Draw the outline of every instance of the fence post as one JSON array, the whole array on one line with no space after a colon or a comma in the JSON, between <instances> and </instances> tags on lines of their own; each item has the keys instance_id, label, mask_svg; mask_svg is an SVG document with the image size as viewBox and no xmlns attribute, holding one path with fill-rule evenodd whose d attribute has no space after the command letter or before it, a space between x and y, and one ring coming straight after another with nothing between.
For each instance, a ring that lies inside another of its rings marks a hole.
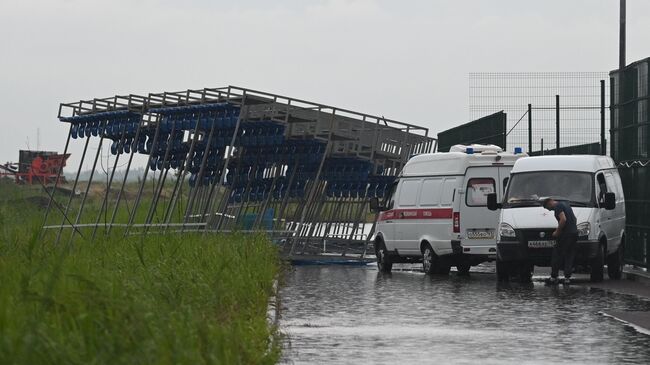
<instances>
[{"instance_id":1,"label":"fence post","mask_svg":"<svg viewBox=\"0 0 650 365\"><path fill-rule=\"evenodd\" d=\"M533 150L532 141L532 105L528 103L528 151L529 155Z\"/></svg>"},{"instance_id":2,"label":"fence post","mask_svg":"<svg viewBox=\"0 0 650 365\"><path fill-rule=\"evenodd\" d=\"M503 150L506 151L507 149L507 114L505 113L503 113L503 122L502 120L503 126L504 135L503 138Z\"/></svg>"},{"instance_id":3,"label":"fence post","mask_svg":"<svg viewBox=\"0 0 650 365\"><path fill-rule=\"evenodd\" d=\"M600 107L601 127L600 125L601 133L601 142L600 140L601 148L601 155L606 155L607 147L606 149L605 128L605 80L600 80L600 98L601 103Z\"/></svg>"},{"instance_id":4,"label":"fence post","mask_svg":"<svg viewBox=\"0 0 650 365\"><path fill-rule=\"evenodd\" d=\"M560 96L556 94L556 155L560 155Z\"/></svg>"}]
</instances>

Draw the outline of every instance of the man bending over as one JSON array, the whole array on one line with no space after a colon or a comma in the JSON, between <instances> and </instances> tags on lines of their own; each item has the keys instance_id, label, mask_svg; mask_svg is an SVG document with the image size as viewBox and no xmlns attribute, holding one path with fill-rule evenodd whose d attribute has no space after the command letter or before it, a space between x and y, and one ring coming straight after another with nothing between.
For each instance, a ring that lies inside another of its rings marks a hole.
<instances>
[{"instance_id":1,"label":"man bending over","mask_svg":"<svg viewBox=\"0 0 650 365\"><path fill-rule=\"evenodd\" d=\"M562 260L564 263L564 285L570 284L570 280L577 248L577 241L578 235L577 231L576 218L572 209L568 202L561 201L557 201L551 198L546 198L543 203L544 208L550 211L554 211L554 216L558 222L558 226L555 230L552 235L557 241L552 251L551 266L551 276L547 281L548 284L557 284L559 271Z\"/></svg>"}]
</instances>

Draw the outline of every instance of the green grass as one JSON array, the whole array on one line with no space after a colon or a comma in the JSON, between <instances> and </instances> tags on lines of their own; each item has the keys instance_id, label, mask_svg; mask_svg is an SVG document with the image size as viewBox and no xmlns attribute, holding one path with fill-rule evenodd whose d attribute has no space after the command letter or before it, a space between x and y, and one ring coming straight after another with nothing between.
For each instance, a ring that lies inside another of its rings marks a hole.
<instances>
[{"instance_id":1,"label":"green grass","mask_svg":"<svg viewBox=\"0 0 650 365\"><path fill-rule=\"evenodd\" d=\"M71 246L64 240L56 246L49 237L42 241L39 236L43 210L33 203L40 192L0 182L0 364L262 364L276 362L279 356L278 331L267 324L267 305L279 267L278 251L262 236L228 235L214 235L121 236L103 237L91 243L77 237Z\"/></svg>"}]
</instances>

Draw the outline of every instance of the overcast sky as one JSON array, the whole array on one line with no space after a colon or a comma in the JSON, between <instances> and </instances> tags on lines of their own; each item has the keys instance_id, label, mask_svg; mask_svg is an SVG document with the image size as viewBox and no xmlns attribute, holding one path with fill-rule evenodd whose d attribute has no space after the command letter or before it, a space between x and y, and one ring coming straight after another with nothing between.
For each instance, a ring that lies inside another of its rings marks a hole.
<instances>
[{"instance_id":1,"label":"overcast sky","mask_svg":"<svg viewBox=\"0 0 650 365\"><path fill-rule=\"evenodd\" d=\"M67 127L56 119L59 103L117 94L153 92L236 85L324 103L429 127L435 133L468 120L468 73L491 71L609 71L618 67L618 0L410 0L277 0L273 1L69 0L0 0L0 126L0 162L18 160L18 149L36 148L36 130L40 128L40 149L63 151ZM628 0L627 57L629 62L650 56L650 0ZM78 141L72 148L73 154L81 154L82 143Z\"/></svg>"}]
</instances>

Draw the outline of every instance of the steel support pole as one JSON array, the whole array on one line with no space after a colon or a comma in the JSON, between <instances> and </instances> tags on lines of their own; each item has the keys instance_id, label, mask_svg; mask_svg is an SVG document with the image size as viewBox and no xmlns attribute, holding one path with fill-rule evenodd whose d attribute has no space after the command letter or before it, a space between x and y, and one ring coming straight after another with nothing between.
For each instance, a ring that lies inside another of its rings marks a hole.
<instances>
[{"instance_id":1,"label":"steel support pole","mask_svg":"<svg viewBox=\"0 0 650 365\"><path fill-rule=\"evenodd\" d=\"M49 214L54 198L60 177L63 170L62 165L57 174L57 175L52 192L50 195L50 199L48 203L44 217L43 224L42 226L46 226ZM71 122L68 134L63 153L64 157L66 155L69 147L69 143L71 138L72 124ZM43 236L44 230L41 233L41 237Z\"/></svg>"},{"instance_id":2,"label":"steel support pole","mask_svg":"<svg viewBox=\"0 0 650 365\"><path fill-rule=\"evenodd\" d=\"M303 225L298 229L295 235L296 239L299 239L302 244L302 249L301 254L303 254L305 250L307 244L309 244L310 238L309 233L313 225L311 219L314 212L319 203L305 202L304 206L304 210L300 211L305 213L305 217ZM320 190L320 184L315 188Z\"/></svg>"},{"instance_id":3,"label":"steel support pole","mask_svg":"<svg viewBox=\"0 0 650 365\"><path fill-rule=\"evenodd\" d=\"M207 231L207 224L211 218L208 214L211 210L213 203L213 199L216 200L216 198L212 198L216 190L218 196L218 187L220 186L220 182L215 179L212 183L203 211L202 216L205 220L206 224L204 231ZM228 91L226 95L226 104L227 106L230 100L231 90L232 88L228 87ZM222 165L221 164L221 160L218 159L218 166ZM241 107L240 110L241 113ZM239 120L239 115L238 118Z\"/></svg>"},{"instance_id":4,"label":"steel support pole","mask_svg":"<svg viewBox=\"0 0 650 365\"><path fill-rule=\"evenodd\" d=\"M626 0L620 0L620 17L619 40L619 69L625 68L626 64Z\"/></svg>"},{"instance_id":5,"label":"steel support pole","mask_svg":"<svg viewBox=\"0 0 650 365\"><path fill-rule=\"evenodd\" d=\"M101 220L102 213L107 207L108 200L110 193L110 189L112 184L119 159L121 153L119 150L116 155L112 170L108 181L104 198L96 219L95 226L92 233L91 241L94 241L100 220ZM124 143L126 128L126 126L123 126L119 144L120 143ZM135 141L136 146L138 141ZM107 164L108 167L108 161Z\"/></svg>"},{"instance_id":6,"label":"steel support pole","mask_svg":"<svg viewBox=\"0 0 650 365\"><path fill-rule=\"evenodd\" d=\"M160 133L161 120L157 120L155 132L146 166L143 174L143 178L138 191L134 204L133 209L129 217L128 223L125 229L124 235L127 235L135 219L139 205L141 201L142 195L147 178L153 156L154 151L158 150L158 141Z\"/></svg>"},{"instance_id":7,"label":"steel support pole","mask_svg":"<svg viewBox=\"0 0 650 365\"><path fill-rule=\"evenodd\" d=\"M77 186L81 170L82 169L90 138L91 137L86 137L86 142L83 150L81 159L75 178L71 191L67 204L63 213L63 218L61 223L61 227L58 232L55 243L58 244L60 240L61 234L63 229L63 225L66 221L68 212Z\"/></svg>"},{"instance_id":8,"label":"steel support pole","mask_svg":"<svg viewBox=\"0 0 650 365\"><path fill-rule=\"evenodd\" d=\"M176 199L177 194L182 194L182 189L180 185L181 181L180 177L185 167L185 160L182 160L181 164L177 167L177 175L173 190L166 208L165 213L163 217L163 222L168 224L170 220L173 213L174 206L173 206ZM183 142L189 142L188 140ZM178 191L181 190L181 192Z\"/></svg>"},{"instance_id":9,"label":"steel support pole","mask_svg":"<svg viewBox=\"0 0 650 365\"><path fill-rule=\"evenodd\" d=\"M209 114L207 120L212 120L212 125L210 129L209 135L204 149L201 163L197 177L195 183L195 187L191 190L190 195L188 199L188 203L183 223L185 224L188 223L189 218L192 212L193 205L196 198L197 192L203 183L203 178L205 171L205 167L211 147L212 140L216 124L216 120L210 119ZM197 130L200 126L201 118L199 117L197 124ZM183 230L184 226L180 229Z\"/></svg>"},{"instance_id":10,"label":"steel support pole","mask_svg":"<svg viewBox=\"0 0 650 365\"><path fill-rule=\"evenodd\" d=\"M373 235L378 221L379 215L378 211L375 215L372 226L371 227L364 241L364 246L363 251L361 255L361 258L365 258L365 257L367 253L368 246Z\"/></svg>"},{"instance_id":11,"label":"steel support pole","mask_svg":"<svg viewBox=\"0 0 650 365\"><path fill-rule=\"evenodd\" d=\"M190 161L193 157L193 156L200 133L199 128L200 112L197 118L197 123L194 129L194 134L193 134L189 150L184 161L182 168L179 169L179 173L176 184L177 184L179 188L178 193L174 194L172 197L168 211L168 215L165 223L170 223L171 218L173 210L176 206L177 202L180 196L182 199L182 185L184 181L190 166ZM179 210L182 208L179 204Z\"/></svg>"},{"instance_id":12,"label":"steel support pole","mask_svg":"<svg viewBox=\"0 0 650 365\"><path fill-rule=\"evenodd\" d=\"M228 166L232 155L233 155L237 137L241 123L248 111L245 104L247 95L245 91L242 97L242 101L238 118L236 124L227 152L221 175L217 184L225 184L224 182ZM216 208L221 210L222 215L219 218L216 228L218 230L222 224L225 212L227 208L228 200L228 194L224 192L224 196L222 198L220 204ZM210 213L210 220L217 213L216 209ZM209 224L209 221L205 222ZM208 227L206 226L206 232Z\"/></svg>"},{"instance_id":13,"label":"steel support pole","mask_svg":"<svg viewBox=\"0 0 650 365\"><path fill-rule=\"evenodd\" d=\"M110 222L107 229L107 235L111 231L114 223L125 186L127 181L131 166L136 150L132 148L130 154L126 169L125 170L124 175L121 186L116 199L115 207L114 207ZM143 125L143 121L141 116L134 139L135 143L139 145L139 140ZM148 166L145 167L148 168Z\"/></svg>"},{"instance_id":14,"label":"steel support pole","mask_svg":"<svg viewBox=\"0 0 650 365\"><path fill-rule=\"evenodd\" d=\"M176 132L176 121L174 118L172 121L172 128L171 132L167 138L167 143L163 159L162 166L164 170L159 176L158 180L154 189L154 193L152 197L152 201L150 207L145 223L146 225L144 230L145 234L148 230L148 225L150 225L156 212L158 203L169 171L169 167L167 167L167 163L170 157L171 151L175 136Z\"/></svg>"},{"instance_id":15,"label":"steel support pole","mask_svg":"<svg viewBox=\"0 0 650 365\"><path fill-rule=\"evenodd\" d=\"M290 190L293 184L295 175L296 175L296 171L298 167L298 160L294 164L293 169L291 169L291 174L287 183L287 188L283 190L285 191L284 196L281 196L281 198L278 216L278 222L281 224L275 229L282 227L282 231L286 229L288 224L286 219L283 218L287 207L290 203ZM287 163L287 170L289 170L289 166Z\"/></svg>"},{"instance_id":16,"label":"steel support pole","mask_svg":"<svg viewBox=\"0 0 650 365\"><path fill-rule=\"evenodd\" d=\"M267 198L263 200L261 205L260 212L257 216L255 221L253 225L253 230L264 230L259 227L263 224L263 220L273 195L273 191L276 185L277 180L280 175L280 169L277 163L274 163L271 168L269 172L273 177L269 190Z\"/></svg>"},{"instance_id":17,"label":"steel support pole","mask_svg":"<svg viewBox=\"0 0 650 365\"><path fill-rule=\"evenodd\" d=\"M89 178L80 206L78 213L75 220L74 225L79 224L81 217L93 179L96 167L98 161L100 156L104 138L105 134L105 128L106 122L104 122L103 127L100 122L100 127L102 131L98 144L97 151L91 170ZM68 243L70 244L72 241L76 232L73 228Z\"/></svg>"},{"instance_id":18,"label":"steel support pole","mask_svg":"<svg viewBox=\"0 0 650 365\"><path fill-rule=\"evenodd\" d=\"M261 213L258 217L254 225L254 228L259 226L267 209L273 198L273 192L275 188L278 178L280 178L282 174L282 163L276 162L272 165L275 170L274 173L274 177L270 187L269 194L262 207ZM287 105L284 123L286 126L288 123L290 113L291 101L292 100L288 100ZM275 210L274 212L273 212L275 217Z\"/></svg>"},{"instance_id":19,"label":"steel support pole","mask_svg":"<svg viewBox=\"0 0 650 365\"><path fill-rule=\"evenodd\" d=\"M305 223L299 231L297 236L304 240L303 248L302 252L304 253L305 245L310 242L317 224L317 219L320 215L320 210L321 204L320 204L323 199L323 194L325 193L326 185L326 181L317 182L316 194L312 200L318 200L314 202L308 202L306 205L306 214ZM319 199L316 199L316 195L320 197Z\"/></svg>"},{"instance_id":20,"label":"steel support pole","mask_svg":"<svg viewBox=\"0 0 650 365\"><path fill-rule=\"evenodd\" d=\"M323 153L323 156L320 162L314 181L309 191L307 202L309 204L313 198L313 195L316 189L316 183L319 181L321 172L328 154L331 147L333 130L335 117L336 113L336 109L333 108L330 122L328 136L328 140ZM295 230L296 234L300 230L305 218L306 211L303 208L300 220ZM289 255L293 254L295 246L296 241L295 237L293 237L291 249Z\"/></svg>"},{"instance_id":21,"label":"steel support pole","mask_svg":"<svg viewBox=\"0 0 650 365\"><path fill-rule=\"evenodd\" d=\"M361 223L361 220L365 221L363 213L364 213L368 200L367 195L367 189L362 199L360 208L355 219L354 225L351 231L349 238L348 237L349 242L351 242L355 239L356 233Z\"/></svg>"},{"instance_id":22,"label":"steel support pole","mask_svg":"<svg viewBox=\"0 0 650 365\"><path fill-rule=\"evenodd\" d=\"M560 96L556 94L556 155L560 155Z\"/></svg>"},{"instance_id":23,"label":"steel support pole","mask_svg":"<svg viewBox=\"0 0 650 365\"><path fill-rule=\"evenodd\" d=\"M371 161L374 161L374 157L376 152L379 135L379 125L380 119L376 119L376 122L374 128L373 140L371 147L371 153L370 157ZM373 166L373 173L376 173L376 166Z\"/></svg>"},{"instance_id":24,"label":"steel support pole","mask_svg":"<svg viewBox=\"0 0 650 365\"><path fill-rule=\"evenodd\" d=\"M327 188L328 182L324 182L323 191L320 198L318 204L314 204L318 207L314 214L314 222L310 228L308 233L308 237L320 236L323 239L320 241L324 241L323 232L324 232L323 227L327 227L328 223L328 219L326 217L327 213L328 213L326 208L329 206L327 196Z\"/></svg>"},{"instance_id":25,"label":"steel support pole","mask_svg":"<svg viewBox=\"0 0 650 365\"><path fill-rule=\"evenodd\" d=\"M408 138L410 131L410 126L407 126L406 131L405 135L404 133L404 138L401 143L400 148L401 161L400 162L400 170L403 168L408 161L410 156L409 157L408 147L407 149L408 143Z\"/></svg>"},{"instance_id":26,"label":"steel support pole","mask_svg":"<svg viewBox=\"0 0 650 365\"><path fill-rule=\"evenodd\" d=\"M181 163L177 168L177 177L164 215L163 221L166 225L170 223L174 208L179 195L182 195L182 183L181 179L185 180L184 179L184 172L186 168L189 154L190 154L189 149ZM189 132L187 141L183 141L185 131L181 128L181 132L183 135L181 138L181 144L190 143L190 150L193 150L193 144L194 138L190 139Z\"/></svg>"},{"instance_id":27,"label":"steel support pole","mask_svg":"<svg viewBox=\"0 0 650 365\"><path fill-rule=\"evenodd\" d=\"M309 188L306 183L305 190L308 193L302 197L304 198L297 197L295 208L292 214L292 219L287 222L286 229L293 232L289 235L292 236L300 237L302 230L298 228L300 227L302 219L299 217L305 217L308 212L308 209L312 207L311 201L310 197L316 186L316 181L307 180L309 181ZM329 145L332 133L332 123L334 118L335 110L334 110L330 124L327 145ZM319 107L317 111L317 127L318 129L322 109ZM293 171L297 171L300 161L296 161L295 170ZM295 245L295 240L292 240L292 252ZM326 151L323 155L321 162L326 158ZM291 241L291 238L287 239Z\"/></svg>"},{"instance_id":28,"label":"steel support pole","mask_svg":"<svg viewBox=\"0 0 650 365\"><path fill-rule=\"evenodd\" d=\"M351 219L352 212L355 204L351 198L344 198L342 213L339 217L339 223L335 226L334 235L338 240L345 241L340 238L346 235L349 228L349 223ZM345 256L347 250L345 247L349 245L349 242L339 242L339 247L343 246L344 248L341 256Z\"/></svg>"},{"instance_id":29,"label":"steel support pole","mask_svg":"<svg viewBox=\"0 0 650 365\"><path fill-rule=\"evenodd\" d=\"M528 112L527 110L528 118L528 151L529 155L533 150L532 141L532 105L528 103Z\"/></svg>"},{"instance_id":30,"label":"steel support pole","mask_svg":"<svg viewBox=\"0 0 650 365\"><path fill-rule=\"evenodd\" d=\"M244 190L242 194L242 200L239 206L232 206L233 210L232 212L234 217L232 223L236 226L240 221L242 214L247 214L249 206L251 205L250 192L251 194L251 186L253 181L253 177L257 175L258 166L257 162L251 166ZM239 178L239 174L238 176L233 178L232 186L234 186L236 181L238 182ZM221 214L225 214L224 210Z\"/></svg>"},{"instance_id":31,"label":"steel support pole","mask_svg":"<svg viewBox=\"0 0 650 365\"><path fill-rule=\"evenodd\" d=\"M606 148L605 127L605 80L600 80L600 117L601 121L600 126L600 133L601 155L606 155L607 147Z\"/></svg>"}]
</instances>

